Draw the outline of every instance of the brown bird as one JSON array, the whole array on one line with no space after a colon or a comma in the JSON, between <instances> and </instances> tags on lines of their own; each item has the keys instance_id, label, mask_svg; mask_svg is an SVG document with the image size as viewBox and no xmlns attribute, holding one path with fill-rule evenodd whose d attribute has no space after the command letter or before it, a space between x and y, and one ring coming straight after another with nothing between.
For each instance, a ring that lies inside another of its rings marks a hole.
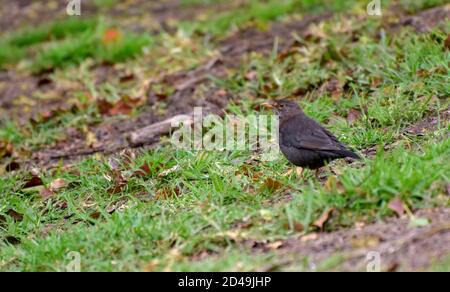
<instances>
[{"instance_id":1,"label":"brown bird","mask_svg":"<svg viewBox=\"0 0 450 292\"><path fill-rule=\"evenodd\" d=\"M350 150L331 133L317 122L306 115L297 103L287 100L278 100L263 104L264 107L272 109L279 117L279 144L281 151L290 162L299 167L313 169L319 169L332 160L349 157L355 159L362 159L357 154Z\"/></svg>"}]
</instances>

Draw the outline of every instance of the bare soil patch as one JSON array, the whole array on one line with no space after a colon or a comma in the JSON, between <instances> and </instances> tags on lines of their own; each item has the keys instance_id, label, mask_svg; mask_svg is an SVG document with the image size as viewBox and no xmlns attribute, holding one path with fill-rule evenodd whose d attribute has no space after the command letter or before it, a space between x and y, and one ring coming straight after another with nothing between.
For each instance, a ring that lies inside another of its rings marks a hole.
<instances>
[{"instance_id":1,"label":"bare soil patch","mask_svg":"<svg viewBox=\"0 0 450 292\"><path fill-rule=\"evenodd\" d=\"M429 219L430 225L423 227L411 227L411 221L408 217L396 218L390 218L384 221L368 225L360 224L354 228L328 233L315 233L297 238L293 238L283 242L276 252L281 258L298 258L304 256L310 259L309 264L311 269L315 269L319 264L333 256L341 256L339 263L334 269L342 271L366 271L367 261L366 257L369 252L378 252L381 257L381 270L386 271L419 271L429 268L433 263L441 261L450 255L450 209L446 208L426 209L418 211L414 216ZM282 264L288 266L296 263L290 261ZM269 248L265 246L262 250ZM265 268L270 270L271 266Z\"/></svg>"}]
</instances>

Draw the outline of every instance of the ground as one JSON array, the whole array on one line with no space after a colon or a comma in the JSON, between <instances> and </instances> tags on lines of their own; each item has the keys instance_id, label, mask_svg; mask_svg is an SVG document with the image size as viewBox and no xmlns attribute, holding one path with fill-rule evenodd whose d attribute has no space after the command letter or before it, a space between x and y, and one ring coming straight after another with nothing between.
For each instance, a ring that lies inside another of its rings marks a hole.
<instances>
[{"instance_id":1,"label":"ground","mask_svg":"<svg viewBox=\"0 0 450 292\"><path fill-rule=\"evenodd\" d=\"M81 271L362 271L371 270L394 271L450 271L450 109L449 105L450 87L450 7L445 0L382 1L382 16L369 16L366 10L369 0L349 1L306 0L230 0L226 1L192 0L126 1L106 0L82 1L82 16L67 16L66 1L2 1L0 8L0 262L1 271L64 271L72 267L73 254L79 254ZM259 151L212 151L176 150L169 142L169 129L160 130L160 122L191 113L195 105L218 115L270 114L259 105L273 98L289 98L299 102L307 114L317 119L364 158L360 161L335 161L323 169L317 178L311 170L300 173L281 156L272 162L262 159Z\"/></svg>"}]
</instances>

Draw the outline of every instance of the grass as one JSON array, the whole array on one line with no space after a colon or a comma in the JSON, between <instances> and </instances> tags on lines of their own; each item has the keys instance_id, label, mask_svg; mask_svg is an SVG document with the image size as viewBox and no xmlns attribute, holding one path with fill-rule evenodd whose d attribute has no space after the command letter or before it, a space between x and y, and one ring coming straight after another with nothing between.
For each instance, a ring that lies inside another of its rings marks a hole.
<instances>
[{"instance_id":1,"label":"grass","mask_svg":"<svg viewBox=\"0 0 450 292\"><path fill-rule=\"evenodd\" d=\"M9 34L0 39L0 67L16 63L23 58L27 57L31 59L31 70L37 72L77 65L88 58L92 58L99 63L103 62L118 63L123 62L142 53L143 48L151 45L153 39L148 35L139 35L108 28L104 21L95 19L79 19L69 18L64 20L42 25L34 29L29 28Z\"/></svg>"},{"instance_id":2,"label":"grass","mask_svg":"<svg viewBox=\"0 0 450 292\"><path fill-rule=\"evenodd\" d=\"M255 25L264 28L267 22L281 19L291 14L307 12L312 13L321 13L333 11L337 12L342 11L363 5L364 1L355 1L351 3L348 1L318 0L271 0L265 1L249 0L243 5L231 11L226 11L221 13L209 15L206 20L187 21L180 23L179 28L187 35L192 35L193 33L208 34L215 36L221 37L234 28L241 28L251 25Z\"/></svg>"},{"instance_id":3,"label":"grass","mask_svg":"<svg viewBox=\"0 0 450 292\"><path fill-rule=\"evenodd\" d=\"M438 117L441 111L448 108L450 56L443 43L450 30L449 22L428 33L419 35L407 28L394 35L381 33L382 19L337 16L315 27L315 38L296 37L298 43L287 56L274 47L272 55L250 53L239 68L231 70L220 80L212 79L212 86L230 92L235 97L226 109L229 114L254 115L256 105L271 98L294 97L310 116L325 124L345 142L360 152L369 148L377 149L376 155L350 165L339 160L326 168L327 183L319 182L309 170L300 178L288 171L293 168L281 157L274 161L262 162L250 151L199 151L175 150L166 144L149 151L142 151L133 159L122 153L112 157L92 156L69 167L60 165L50 170L37 169L46 187L61 179L66 183L48 198L42 198L42 186L29 189L22 188L32 175L28 171L4 172L0 177L0 271L65 271L70 261L67 256L71 251L81 253L81 270L92 271L168 271L242 271L259 270L269 266L276 270L310 270L308 257L299 255L291 259L296 263L286 268L277 252L255 252L252 246L267 242L271 243L318 230L312 224L328 209L332 208L338 212L325 226L326 232L353 227L356 222L370 223L394 215L387 205L398 196L410 209L450 207L450 200L443 195L450 182L450 142L447 137L450 126L447 121L439 121L437 128L419 136L408 134L403 129L427 116ZM195 34L188 42L183 34L152 36L128 34L119 28L112 29L101 23L85 29L68 29L58 35L47 27L44 38L37 33L2 44L18 47L22 44L32 65L28 70L60 69L52 77L86 82L85 103L91 102L87 95L112 97L125 94L120 84L109 80L106 84L96 85L85 64L86 59L116 63L137 75L142 73L142 80L184 68L194 68L217 53L217 44ZM250 1L233 12L223 12L201 22L180 23L178 28L215 35L232 34L234 27L260 22L266 26L296 12L299 7L315 12L322 11L328 1ZM0 142L10 143L16 148L34 150L62 139L65 128L93 126L102 119L93 104L86 109L59 115L48 121L22 127L13 121L1 121L0 126ZM343 259L337 256L318 264L317 270L335 269ZM339 11L349 4L335 0L330 8ZM435 264L434 270L449 269L445 262ZM150 166L144 175L134 175L144 165ZM150 54L141 55L142 48L151 45ZM357 111L358 117L350 121L350 111ZM157 84L164 91L171 92L167 85ZM194 92L201 98L207 88ZM331 81L337 84L334 89L327 89ZM205 4L190 0L183 4ZM19 62L23 56L7 59ZM163 107L165 102L161 100L157 105Z\"/></svg>"},{"instance_id":4,"label":"grass","mask_svg":"<svg viewBox=\"0 0 450 292\"><path fill-rule=\"evenodd\" d=\"M416 12L435 7L441 5L448 4L448 2L444 0L420 0L412 2L410 1L405 0L401 0L400 2L403 7L410 13L412 13Z\"/></svg>"}]
</instances>

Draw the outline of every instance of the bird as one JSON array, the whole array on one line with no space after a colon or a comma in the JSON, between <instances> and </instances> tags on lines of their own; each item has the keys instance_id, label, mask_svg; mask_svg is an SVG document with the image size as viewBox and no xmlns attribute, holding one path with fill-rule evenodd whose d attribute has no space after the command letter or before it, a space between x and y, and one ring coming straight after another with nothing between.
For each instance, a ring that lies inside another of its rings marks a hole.
<instances>
[{"instance_id":1,"label":"bird","mask_svg":"<svg viewBox=\"0 0 450 292\"><path fill-rule=\"evenodd\" d=\"M279 143L280 149L289 162L302 169L305 168L315 170L317 178L321 168L333 160L345 158L349 157L358 160L362 158L350 149L336 138L333 134L312 118L308 117L297 103L291 100L281 99L279 100L273 100L262 104L263 108L272 109L279 118Z\"/></svg>"}]
</instances>

